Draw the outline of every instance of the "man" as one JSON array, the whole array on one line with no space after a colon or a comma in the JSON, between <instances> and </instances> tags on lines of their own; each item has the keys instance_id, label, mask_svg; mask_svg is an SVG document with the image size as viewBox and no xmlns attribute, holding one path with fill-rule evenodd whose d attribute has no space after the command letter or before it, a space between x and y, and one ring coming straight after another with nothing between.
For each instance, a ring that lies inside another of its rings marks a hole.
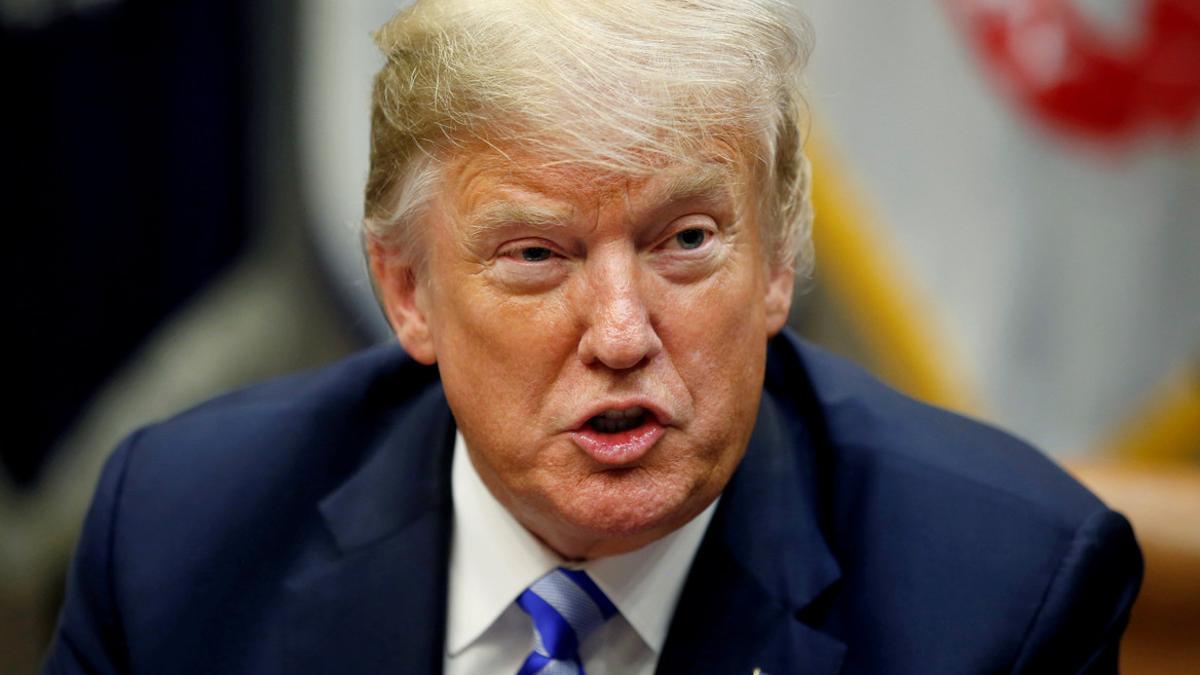
<instances>
[{"instance_id":1,"label":"man","mask_svg":"<svg viewBox=\"0 0 1200 675\"><path fill-rule=\"evenodd\" d=\"M777 1L437 1L403 11L376 35L388 61L376 77L365 242L378 295L402 347L374 350L319 372L234 393L129 437L110 459L81 539L48 672L344 672L835 673L1110 672L1140 577L1140 558L1128 524L1026 445L994 430L903 398L854 368L783 333L795 271L810 265L808 175L801 148L803 110L796 86L808 46L802 20Z\"/></svg>"}]
</instances>

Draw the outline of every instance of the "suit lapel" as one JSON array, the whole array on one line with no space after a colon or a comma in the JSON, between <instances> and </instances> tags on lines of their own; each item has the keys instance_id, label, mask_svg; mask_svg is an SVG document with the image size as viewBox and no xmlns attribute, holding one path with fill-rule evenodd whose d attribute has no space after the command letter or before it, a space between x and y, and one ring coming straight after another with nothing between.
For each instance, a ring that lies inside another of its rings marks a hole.
<instances>
[{"instance_id":1,"label":"suit lapel","mask_svg":"<svg viewBox=\"0 0 1200 675\"><path fill-rule=\"evenodd\" d=\"M801 400L778 400L772 389L782 397L801 389L799 363L781 363L777 353L772 367L777 376L790 375L785 382L773 382L771 371L747 453L725 492L686 582L659 664L658 673L751 673L758 667L765 673L801 673L827 675L839 672L845 652L844 643L819 629L820 609L834 592L841 572L819 528L818 458L811 425L791 412L808 406Z\"/></svg>"},{"instance_id":2,"label":"suit lapel","mask_svg":"<svg viewBox=\"0 0 1200 675\"><path fill-rule=\"evenodd\" d=\"M749 675L757 668L768 674L795 673L831 675L840 669L845 649L840 641L799 620L796 614L763 588L755 577L744 570L727 548L706 543L697 559L681 597L657 671L661 675L701 673L737 673Z\"/></svg>"},{"instance_id":3,"label":"suit lapel","mask_svg":"<svg viewBox=\"0 0 1200 675\"><path fill-rule=\"evenodd\" d=\"M452 513L449 472L454 426L439 385L401 413L362 468L319 504L327 532L313 539L321 541L287 582L288 608L284 644L287 673L372 672L440 673L443 663L447 562Z\"/></svg>"},{"instance_id":4,"label":"suit lapel","mask_svg":"<svg viewBox=\"0 0 1200 675\"><path fill-rule=\"evenodd\" d=\"M454 423L439 384L402 411L362 468L320 503L323 530L285 585L284 672L291 674L342 672L442 672L450 531L453 522L449 475ZM812 411L801 421L790 411L812 409L812 401L790 399L788 394L802 389L803 368L793 350L779 349L777 339L759 414L746 455L726 490L692 567L659 662L658 673L753 672L831 675L839 671L846 650L841 641L819 629L820 609L835 591L840 571L818 526L819 448L819 415Z\"/></svg>"}]
</instances>

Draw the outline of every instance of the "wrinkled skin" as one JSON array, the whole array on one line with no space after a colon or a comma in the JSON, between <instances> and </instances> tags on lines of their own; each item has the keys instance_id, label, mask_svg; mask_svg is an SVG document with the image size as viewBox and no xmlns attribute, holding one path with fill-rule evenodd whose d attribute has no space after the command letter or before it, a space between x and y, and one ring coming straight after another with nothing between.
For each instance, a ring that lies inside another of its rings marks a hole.
<instances>
[{"instance_id":1,"label":"wrinkled skin","mask_svg":"<svg viewBox=\"0 0 1200 675\"><path fill-rule=\"evenodd\" d=\"M534 158L477 153L447 163L441 189L425 219L424 243L428 264L421 279L378 241L369 245L372 267L385 310L404 348L421 363L438 363L446 395L477 471L490 491L526 528L566 559L586 559L635 550L685 524L719 496L745 451L760 399L767 339L783 327L791 301L792 271L768 265L753 203L745 170L716 160L703 169L666 167L649 178L621 176L581 167L545 167ZM570 437L598 406L647 402L658 410L666 430L648 451L625 463L598 462Z\"/></svg>"}]
</instances>

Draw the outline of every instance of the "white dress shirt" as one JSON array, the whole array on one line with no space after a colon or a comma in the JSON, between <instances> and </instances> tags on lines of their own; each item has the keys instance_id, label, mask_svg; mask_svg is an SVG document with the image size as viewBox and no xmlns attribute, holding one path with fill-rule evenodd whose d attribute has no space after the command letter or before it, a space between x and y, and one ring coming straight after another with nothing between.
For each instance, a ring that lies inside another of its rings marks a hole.
<instances>
[{"instance_id":1,"label":"white dress shirt","mask_svg":"<svg viewBox=\"0 0 1200 675\"><path fill-rule=\"evenodd\" d=\"M718 500L680 529L634 552L570 565L529 533L494 497L484 485L469 458L462 434L457 435L452 462L452 485L454 520L449 571L449 589L445 660L445 675L515 674L532 649L533 634L532 621L515 602L518 595L546 572L562 564L586 570L620 612L587 637L579 651L588 675L651 675L656 667L683 584Z\"/></svg>"}]
</instances>

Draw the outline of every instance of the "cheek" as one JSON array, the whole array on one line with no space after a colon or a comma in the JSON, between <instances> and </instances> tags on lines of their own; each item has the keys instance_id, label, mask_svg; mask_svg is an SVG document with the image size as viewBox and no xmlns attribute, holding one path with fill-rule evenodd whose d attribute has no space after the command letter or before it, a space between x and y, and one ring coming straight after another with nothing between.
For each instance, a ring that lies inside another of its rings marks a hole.
<instances>
[{"instance_id":1,"label":"cheek","mask_svg":"<svg viewBox=\"0 0 1200 675\"><path fill-rule=\"evenodd\" d=\"M710 380L723 376L737 375L755 360L751 356L764 350L767 334L765 323L764 290L762 278L743 267L738 265L728 272L718 275L701 285L674 288L660 294L663 299L661 327L664 339L673 345L672 355L680 368ZM718 386L722 382L709 382Z\"/></svg>"},{"instance_id":2,"label":"cheek","mask_svg":"<svg viewBox=\"0 0 1200 675\"><path fill-rule=\"evenodd\" d=\"M487 411L487 415L479 415L479 423L492 426L515 415L533 415L568 359L574 354L572 317L566 304L556 294L534 297L511 297L492 291L481 275L459 275L456 286L440 294L434 338L443 382L448 396L464 404L457 407ZM504 432L502 428L493 428L490 433Z\"/></svg>"},{"instance_id":3,"label":"cheek","mask_svg":"<svg viewBox=\"0 0 1200 675\"><path fill-rule=\"evenodd\" d=\"M745 440L755 418L762 385L767 337L762 280L744 269L742 275L727 275L702 288L692 288L672 297L671 309L664 317L662 329L664 341L676 368L692 396L696 411L696 434L709 439L721 449ZM747 420L747 425L733 425L729 420Z\"/></svg>"}]
</instances>

